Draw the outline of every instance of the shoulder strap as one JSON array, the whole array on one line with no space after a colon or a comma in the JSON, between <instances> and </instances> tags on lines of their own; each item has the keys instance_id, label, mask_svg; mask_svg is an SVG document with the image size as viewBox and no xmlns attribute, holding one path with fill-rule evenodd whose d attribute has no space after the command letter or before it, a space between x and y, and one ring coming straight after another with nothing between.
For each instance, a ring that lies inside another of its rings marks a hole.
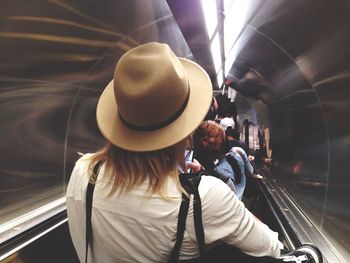
<instances>
[{"instance_id":1,"label":"shoulder strap","mask_svg":"<svg viewBox=\"0 0 350 263\"><path fill-rule=\"evenodd\" d=\"M178 218L177 231L176 238L176 242L172 252L169 259L168 263L177 263L179 258L179 253L183 239L185 229L186 225L186 221L188 212L189 204L189 198L184 194L182 194L182 200L179 212Z\"/></svg>"},{"instance_id":2,"label":"shoulder strap","mask_svg":"<svg viewBox=\"0 0 350 263\"><path fill-rule=\"evenodd\" d=\"M251 176L251 177L255 177L255 175L248 170L246 164L246 163L244 165L245 174ZM237 148L236 152L240 155L244 162L247 162L246 161L246 159L243 155L243 153L239 150Z\"/></svg>"},{"instance_id":3,"label":"shoulder strap","mask_svg":"<svg viewBox=\"0 0 350 263\"><path fill-rule=\"evenodd\" d=\"M236 159L230 154L226 155L226 157L227 162L231 165L231 166L235 174L236 183L239 184L241 181L241 170L238 164ZM245 160L242 157L243 161Z\"/></svg>"},{"instance_id":4,"label":"shoulder strap","mask_svg":"<svg viewBox=\"0 0 350 263\"><path fill-rule=\"evenodd\" d=\"M200 254L200 262L205 262L204 251L205 243L204 228L203 230L202 220L201 199L198 191L198 187L201 179L201 173L189 174L180 174L179 176L181 185L183 186L187 193L194 196L193 201L193 208L194 218L195 232L197 240L199 250ZM183 237L183 233L185 229L185 223L182 230L178 228L178 232L182 231L181 243ZM181 214L181 206L180 208L179 217L179 221L182 216ZM188 208L187 206L186 217L188 212ZM176 260L171 262L177 262ZM188 197L185 195L182 196ZM188 203L189 206L189 198ZM178 249L180 249L180 245L179 247ZM178 253L177 258L178 260Z\"/></svg>"},{"instance_id":5,"label":"shoulder strap","mask_svg":"<svg viewBox=\"0 0 350 263\"><path fill-rule=\"evenodd\" d=\"M92 234L92 226L91 222L92 210L93 192L94 192L95 185L96 184L91 182L90 178L89 177L89 182L87 187L86 198L86 244L85 263L87 263L88 249ZM91 176L95 178L94 182L96 182L97 177L102 164L102 161L98 161L95 165L93 169L93 172Z\"/></svg>"},{"instance_id":6,"label":"shoulder strap","mask_svg":"<svg viewBox=\"0 0 350 263\"><path fill-rule=\"evenodd\" d=\"M242 152L241 151L237 149L236 151L240 156L244 161L245 159Z\"/></svg>"},{"instance_id":7,"label":"shoulder strap","mask_svg":"<svg viewBox=\"0 0 350 263\"><path fill-rule=\"evenodd\" d=\"M202 218L201 201L199 193L198 188L201 178L201 176L197 176L194 180L190 180L192 184L193 188L194 199L193 201L194 221L196 237L197 238L198 246L200 254L200 262L205 262L204 247L205 249L205 239L203 226L202 222Z\"/></svg>"}]
</instances>

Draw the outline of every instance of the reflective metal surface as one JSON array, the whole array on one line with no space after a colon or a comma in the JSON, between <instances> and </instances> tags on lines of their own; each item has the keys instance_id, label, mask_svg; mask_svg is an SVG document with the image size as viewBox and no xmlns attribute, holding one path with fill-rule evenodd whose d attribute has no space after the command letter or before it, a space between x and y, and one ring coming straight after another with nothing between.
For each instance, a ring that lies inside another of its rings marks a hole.
<instances>
[{"instance_id":1,"label":"reflective metal surface","mask_svg":"<svg viewBox=\"0 0 350 263\"><path fill-rule=\"evenodd\" d=\"M350 178L348 174L350 167L349 159L350 155L350 125L348 119L350 112L350 73L350 1L261 1L255 0L254 4L255 8L231 51L237 57L230 72L232 78L240 79L238 105L251 105L239 113L243 116L251 116L250 111L256 112L258 124L265 127L267 123L271 130L271 143L273 164L271 168L275 178L321 233L343 258L344 262L350 262ZM269 111L259 111L260 103L265 104Z\"/></svg>"},{"instance_id":2,"label":"reflective metal surface","mask_svg":"<svg viewBox=\"0 0 350 263\"><path fill-rule=\"evenodd\" d=\"M112 77L116 60L128 49L144 42L153 41L167 42L178 56L193 57L166 2L161 0L97 1L34 0L29 3L23 0L2 0L0 12L0 181L0 224L64 195L66 183L78 152L94 151L104 142L96 126L95 111L98 96ZM273 158L272 174L283 188L346 262L350 259L350 178L347 173L350 169L350 125L348 121L350 93L350 2L345 0L310 0L306 1L268 0L238 0L232 1L224 0L224 7L234 11L234 7L240 2L245 3L246 11L242 31L233 32L236 38L231 47L225 47L229 57L234 58L234 63L228 75L239 80L237 102L242 122L245 118L258 123L265 132L265 139L270 135L270 143L266 144L268 155ZM187 29L185 36L198 60L210 69L211 60L207 58L208 45L203 28L198 29L198 10L194 10L195 16L191 17L191 11L185 10L177 21ZM230 34L230 23L226 22L224 30L226 36ZM169 0L168 3L186 2ZM232 18L232 31L236 22Z\"/></svg>"},{"instance_id":3,"label":"reflective metal surface","mask_svg":"<svg viewBox=\"0 0 350 263\"><path fill-rule=\"evenodd\" d=\"M0 135L0 224L25 213L64 195L66 185L73 165L79 156L76 152L93 152L104 142L96 126L95 113L96 104L100 93L112 78L117 59L127 50L141 43L152 41L167 42L178 56L191 58L192 55L165 1L158 0L152 1L141 0L123 1L70 1L54 0L40 1L6 0L1 2L0 19L0 116L1 123Z\"/></svg>"}]
</instances>

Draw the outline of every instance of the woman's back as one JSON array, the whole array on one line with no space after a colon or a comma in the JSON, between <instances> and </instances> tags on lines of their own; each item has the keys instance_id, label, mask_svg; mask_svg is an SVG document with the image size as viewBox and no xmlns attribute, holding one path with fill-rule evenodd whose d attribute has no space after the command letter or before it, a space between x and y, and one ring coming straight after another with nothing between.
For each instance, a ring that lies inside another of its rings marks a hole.
<instances>
[{"instance_id":1,"label":"woman's back","mask_svg":"<svg viewBox=\"0 0 350 263\"><path fill-rule=\"evenodd\" d=\"M175 242L177 227L177 220L181 198L181 194L172 178L168 180L166 189L168 193L169 201L157 194L147 194L148 182L146 181L130 191L119 194L116 199L116 194L107 196L109 189L109 180L104 173L103 166L97 180L94 196L92 217L93 243L88 255L88 262L166 262ZM207 245L211 244L220 240L229 244L233 244L250 254L255 256L264 255L279 256L279 243L276 234L254 218L226 185L222 181L210 176L204 176L199 186L199 191L202 202L202 218L205 234L205 240ZM83 216L85 212L85 193L81 190L86 188L88 181L88 168L92 155L85 155L77 163L72 175L67 191L67 206L70 230L74 244L81 262L85 256L85 221ZM180 254L180 259L190 259L199 256L192 217L192 205L190 205L184 238Z\"/></svg>"},{"instance_id":2,"label":"woman's back","mask_svg":"<svg viewBox=\"0 0 350 263\"><path fill-rule=\"evenodd\" d=\"M171 200L165 200L159 195L155 194L151 195L147 192L148 188L147 180L129 191L118 194L107 195L111 189L110 181L105 171L105 167L102 165L97 181L94 192L92 216L92 232L93 240L92 245L93 249L89 251L89 262L165 262L172 248L172 240L176 232L178 209L181 198L181 193L177 188L174 182L167 183L167 190ZM86 155L78 161L74 170L67 191L67 201L68 215L70 218L70 231L78 234L72 235L80 260L83 261L85 254L85 222L81 215L85 213L85 195L78 189L86 189L88 182L88 168L90 161L89 155ZM82 222L77 225L77 221Z\"/></svg>"},{"instance_id":3,"label":"woman's back","mask_svg":"<svg viewBox=\"0 0 350 263\"><path fill-rule=\"evenodd\" d=\"M189 146L189 136L206 116L212 97L212 88L209 76L199 65L186 59L177 57L165 43L145 43L128 51L118 61L114 76L101 95L96 110L97 125L108 142L107 146L95 154L83 156L77 163L71 176L66 195L69 227L73 242L81 262L84 261L87 246L88 263L134 262L166 262L175 244L181 196L187 194L178 177L178 167L185 171L184 160L184 152ZM207 246L222 242L234 245L249 254L258 256L263 255L278 256L280 245L277 234L255 219L234 194L223 182L210 176L204 176L198 188L202 204L202 219L205 235L205 242ZM198 250L192 218L192 205L190 204L184 239L180 251L180 259L190 259L198 256ZM89 214L90 209L86 210L86 197L92 197L91 236L85 233L90 233ZM96 163L103 163L96 181L94 169ZM87 194L88 184L90 189L95 189L91 195Z\"/></svg>"}]
</instances>

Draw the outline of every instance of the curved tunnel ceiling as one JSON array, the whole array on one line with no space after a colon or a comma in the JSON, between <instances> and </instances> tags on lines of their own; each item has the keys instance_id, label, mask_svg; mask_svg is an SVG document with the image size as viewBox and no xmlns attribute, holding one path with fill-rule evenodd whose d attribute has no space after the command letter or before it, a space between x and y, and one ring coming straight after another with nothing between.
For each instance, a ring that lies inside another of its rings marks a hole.
<instances>
[{"instance_id":1,"label":"curved tunnel ceiling","mask_svg":"<svg viewBox=\"0 0 350 263\"><path fill-rule=\"evenodd\" d=\"M185 6L176 9L175 3L192 3L197 9L200 1L143 1L139 0L121 1L91 1L35 0L29 5L25 0L4 0L0 12L0 26L1 144L1 178L0 201L4 217L0 218L2 223L18 213L23 213L55 197L64 195L65 185L78 152L94 151L104 142L96 127L95 108L99 94L112 77L116 61L127 49L148 41L166 42L175 50L176 55L196 59L216 81L216 75L201 12L189 9L183 14ZM349 71L350 67L350 2L344 0L300 1L250 0L251 7L243 28L233 46L224 48L235 58L232 67L226 67L226 75L237 82L237 104L246 105L240 109L242 116L256 115L257 124L261 128L270 130L273 165L271 169L280 184L320 231L346 260L350 257L350 231L349 226L350 178L347 173L350 169L350 125L347 120L350 113ZM241 1L234 0L232 6ZM224 6L231 1L224 0Z\"/></svg>"}]
</instances>

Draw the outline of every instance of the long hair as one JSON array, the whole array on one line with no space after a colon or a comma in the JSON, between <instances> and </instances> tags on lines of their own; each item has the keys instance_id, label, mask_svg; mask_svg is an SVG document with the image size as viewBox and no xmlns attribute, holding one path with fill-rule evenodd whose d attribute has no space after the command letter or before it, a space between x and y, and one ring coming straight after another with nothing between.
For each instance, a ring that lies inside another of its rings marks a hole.
<instances>
[{"instance_id":1,"label":"long hair","mask_svg":"<svg viewBox=\"0 0 350 263\"><path fill-rule=\"evenodd\" d=\"M187 138L174 145L160 150L145 152L135 152L122 149L110 143L103 148L92 157L88 170L92 171L94 164L100 161L105 163L105 173L108 177L112 185L109 195L116 192L121 193L130 190L134 187L148 180L149 184L148 188L148 192L152 194L157 193L166 198L167 194L164 188L164 183L169 176L173 177L180 191L184 191L178 179L178 168L180 167L184 170L184 152L189 144L189 139Z\"/></svg>"}]
</instances>

